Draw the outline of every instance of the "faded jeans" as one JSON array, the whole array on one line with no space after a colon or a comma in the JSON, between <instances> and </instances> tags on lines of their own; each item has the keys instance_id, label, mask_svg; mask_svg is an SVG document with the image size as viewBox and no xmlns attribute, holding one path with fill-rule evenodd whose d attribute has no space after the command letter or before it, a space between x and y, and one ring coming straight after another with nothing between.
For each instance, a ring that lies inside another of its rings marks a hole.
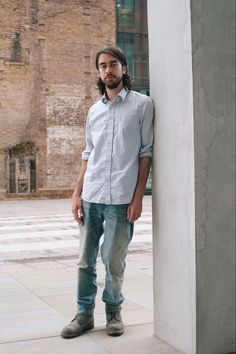
<instances>
[{"instance_id":1,"label":"faded jeans","mask_svg":"<svg viewBox=\"0 0 236 354\"><path fill-rule=\"evenodd\" d=\"M106 313L120 311L124 298L121 291L124 277L125 263L128 247L133 235L133 224L127 220L127 214L128 204L118 205L108 205L83 201L84 215L84 225L80 227L80 249L78 265L78 286L77 295L78 313L83 314L93 314L95 303L95 298L97 293L96 276L96 261L99 248L99 240L104 233L104 239L101 248L101 257L105 267L106 272L105 283L102 299L105 303Z\"/></svg>"}]
</instances>

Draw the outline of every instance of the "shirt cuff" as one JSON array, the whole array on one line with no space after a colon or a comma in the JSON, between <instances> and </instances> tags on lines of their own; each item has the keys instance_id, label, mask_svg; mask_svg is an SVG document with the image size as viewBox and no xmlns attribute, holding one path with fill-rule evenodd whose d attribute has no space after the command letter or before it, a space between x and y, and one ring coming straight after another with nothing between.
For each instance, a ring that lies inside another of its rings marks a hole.
<instances>
[{"instance_id":1,"label":"shirt cuff","mask_svg":"<svg viewBox=\"0 0 236 354\"><path fill-rule=\"evenodd\" d=\"M144 157L146 156L152 158L152 149L141 149L139 153L139 159L140 157Z\"/></svg>"},{"instance_id":2,"label":"shirt cuff","mask_svg":"<svg viewBox=\"0 0 236 354\"><path fill-rule=\"evenodd\" d=\"M90 152L86 151L83 151L82 154L82 160L88 160L90 155Z\"/></svg>"}]
</instances>

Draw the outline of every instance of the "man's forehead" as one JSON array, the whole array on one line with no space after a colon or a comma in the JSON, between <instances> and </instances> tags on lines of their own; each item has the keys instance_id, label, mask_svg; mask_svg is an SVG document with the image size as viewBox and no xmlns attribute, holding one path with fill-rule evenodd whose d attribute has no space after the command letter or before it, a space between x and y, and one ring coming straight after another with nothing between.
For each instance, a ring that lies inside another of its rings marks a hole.
<instances>
[{"instance_id":1,"label":"man's forehead","mask_svg":"<svg viewBox=\"0 0 236 354\"><path fill-rule=\"evenodd\" d=\"M121 62L116 57L110 54L104 53L102 53L99 58L99 64L104 63Z\"/></svg>"}]
</instances>

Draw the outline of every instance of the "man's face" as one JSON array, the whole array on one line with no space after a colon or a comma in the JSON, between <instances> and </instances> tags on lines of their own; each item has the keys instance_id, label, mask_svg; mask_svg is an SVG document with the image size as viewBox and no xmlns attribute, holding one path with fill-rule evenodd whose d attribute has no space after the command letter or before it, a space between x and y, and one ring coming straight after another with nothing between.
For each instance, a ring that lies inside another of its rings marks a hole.
<instances>
[{"instance_id":1,"label":"man's face","mask_svg":"<svg viewBox=\"0 0 236 354\"><path fill-rule=\"evenodd\" d=\"M98 66L99 66L98 70L100 78L107 88L112 89L114 89L118 87L122 82L123 75L126 71L126 68L121 64L117 58L109 54L101 54L99 58Z\"/></svg>"}]
</instances>

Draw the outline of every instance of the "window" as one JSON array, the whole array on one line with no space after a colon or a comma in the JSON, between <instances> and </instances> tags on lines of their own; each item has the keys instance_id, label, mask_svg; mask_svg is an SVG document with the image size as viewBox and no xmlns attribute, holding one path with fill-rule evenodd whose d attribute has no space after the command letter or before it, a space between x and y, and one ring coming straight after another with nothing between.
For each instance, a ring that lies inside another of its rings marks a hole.
<instances>
[{"instance_id":1,"label":"window","mask_svg":"<svg viewBox=\"0 0 236 354\"><path fill-rule=\"evenodd\" d=\"M130 27L134 27L135 25L135 0L117 0L116 7L117 5L117 25L119 26Z\"/></svg>"},{"instance_id":2,"label":"window","mask_svg":"<svg viewBox=\"0 0 236 354\"><path fill-rule=\"evenodd\" d=\"M147 4L146 0L141 1L131 0L116 0L117 17L117 45L125 51L128 62L128 71L133 80L133 89L144 94L149 94L149 78L148 55L148 45L147 22Z\"/></svg>"},{"instance_id":3,"label":"window","mask_svg":"<svg viewBox=\"0 0 236 354\"><path fill-rule=\"evenodd\" d=\"M134 80L135 76L135 42L134 35L131 33L118 32L117 35L117 42L118 46L122 48L125 51L128 63L128 70L130 75Z\"/></svg>"}]
</instances>

